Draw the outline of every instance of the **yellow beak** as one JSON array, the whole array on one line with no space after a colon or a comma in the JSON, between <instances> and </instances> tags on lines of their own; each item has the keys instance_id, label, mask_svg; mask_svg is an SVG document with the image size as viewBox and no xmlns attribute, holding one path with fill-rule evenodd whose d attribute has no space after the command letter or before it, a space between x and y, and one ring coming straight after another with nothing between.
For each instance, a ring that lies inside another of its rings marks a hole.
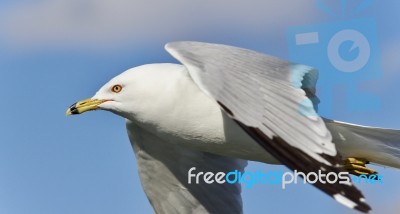
<instances>
[{"instance_id":1,"label":"yellow beak","mask_svg":"<svg viewBox=\"0 0 400 214\"><path fill-rule=\"evenodd\" d=\"M109 100L99 100L89 99L85 99L74 104L69 108L67 110L66 114L67 116L71 115L84 113L84 112L88 111L97 110L99 105Z\"/></svg>"}]
</instances>

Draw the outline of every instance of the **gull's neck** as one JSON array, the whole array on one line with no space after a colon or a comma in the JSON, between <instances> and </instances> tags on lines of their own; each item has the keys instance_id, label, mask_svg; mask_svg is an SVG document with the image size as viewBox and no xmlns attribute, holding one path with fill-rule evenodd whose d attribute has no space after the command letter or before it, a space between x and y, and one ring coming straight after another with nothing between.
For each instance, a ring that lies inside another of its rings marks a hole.
<instances>
[{"instance_id":1,"label":"gull's neck","mask_svg":"<svg viewBox=\"0 0 400 214\"><path fill-rule=\"evenodd\" d=\"M215 140L223 135L221 113L220 109L217 104L203 93L192 80L187 70L183 65L173 64L152 64L147 71L142 72L141 83L142 87L137 87L139 88L135 96L137 100L133 103L134 109L130 114L125 116L128 120L147 130L153 131L157 134L163 135L163 139L173 136L179 136L192 140L201 136ZM197 139L203 141L208 139Z\"/></svg>"}]
</instances>

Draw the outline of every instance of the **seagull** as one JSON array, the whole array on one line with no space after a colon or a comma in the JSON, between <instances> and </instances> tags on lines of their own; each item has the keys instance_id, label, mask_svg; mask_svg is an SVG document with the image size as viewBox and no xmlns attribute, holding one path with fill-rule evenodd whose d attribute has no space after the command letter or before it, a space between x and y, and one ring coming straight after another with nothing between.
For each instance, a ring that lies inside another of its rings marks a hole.
<instances>
[{"instance_id":1,"label":"seagull","mask_svg":"<svg viewBox=\"0 0 400 214\"><path fill-rule=\"evenodd\" d=\"M305 173L321 171L337 173L346 172L357 175L374 175L378 172L365 166L368 162L400 168L400 130L361 126L322 118L317 114L318 98L315 90L319 72L312 67L287 61L271 56L241 48L218 44L185 41L166 44L165 49L182 64L165 63L144 65L132 68L115 77L98 90L92 98L77 102L67 109L67 115L73 115L95 110L106 110L126 119L127 132L137 160L140 179L144 190L152 206L156 213L242 213L241 185L237 183L188 183L188 171L193 168L198 172L244 172L248 160L272 164L282 164L293 170ZM363 195L351 182L331 183L317 181L313 185L347 207L363 212L369 212L371 208L366 202Z\"/></svg>"}]
</instances>

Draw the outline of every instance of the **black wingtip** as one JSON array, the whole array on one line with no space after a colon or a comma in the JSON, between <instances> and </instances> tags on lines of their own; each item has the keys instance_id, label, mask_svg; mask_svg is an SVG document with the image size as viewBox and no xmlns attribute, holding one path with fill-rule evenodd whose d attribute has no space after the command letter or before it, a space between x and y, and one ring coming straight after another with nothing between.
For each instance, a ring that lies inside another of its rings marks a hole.
<instances>
[{"instance_id":1,"label":"black wingtip","mask_svg":"<svg viewBox=\"0 0 400 214\"><path fill-rule=\"evenodd\" d=\"M337 164L341 161L338 152L336 156L331 156L323 154L319 155L332 164L328 165L317 161L302 151L290 145L284 140L278 136L274 136L271 138L265 135L259 128L249 127L239 121L235 120L243 130L247 132L257 143L267 151L274 156L284 164L291 169L300 171L304 173L317 172L322 167L327 171L339 173L345 171L343 167ZM367 214L372 208L366 203L363 195L353 184L329 183L316 182L313 185L332 197L338 202L348 207Z\"/></svg>"},{"instance_id":2,"label":"black wingtip","mask_svg":"<svg viewBox=\"0 0 400 214\"><path fill-rule=\"evenodd\" d=\"M367 203L363 202L360 201L357 205L357 206L354 207L354 209L364 213L370 213L371 209L371 208Z\"/></svg>"},{"instance_id":3,"label":"black wingtip","mask_svg":"<svg viewBox=\"0 0 400 214\"><path fill-rule=\"evenodd\" d=\"M366 203L364 198L358 198L358 200L350 195L348 197L343 191L342 193L338 193L333 195L331 195L337 202L345 206L363 213L368 213L371 211L371 207Z\"/></svg>"}]
</instances>

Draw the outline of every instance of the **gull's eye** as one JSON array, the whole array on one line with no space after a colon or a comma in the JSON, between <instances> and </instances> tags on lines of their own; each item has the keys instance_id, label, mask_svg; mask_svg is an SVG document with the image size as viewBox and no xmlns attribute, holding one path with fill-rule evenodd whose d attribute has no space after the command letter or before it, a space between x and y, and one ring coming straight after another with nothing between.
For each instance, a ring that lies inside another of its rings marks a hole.
<instances>
[{"instance_id":1,"label":"gull's eye","mask_svg":"<svg viewBox=\"0 0 400 214\"><path fill-rule=\"evenodd\" d=\"M120 85L115 85L111 88L112 92L119 93L122 89L123 87Z\"/></svg>"}]
</instances>

